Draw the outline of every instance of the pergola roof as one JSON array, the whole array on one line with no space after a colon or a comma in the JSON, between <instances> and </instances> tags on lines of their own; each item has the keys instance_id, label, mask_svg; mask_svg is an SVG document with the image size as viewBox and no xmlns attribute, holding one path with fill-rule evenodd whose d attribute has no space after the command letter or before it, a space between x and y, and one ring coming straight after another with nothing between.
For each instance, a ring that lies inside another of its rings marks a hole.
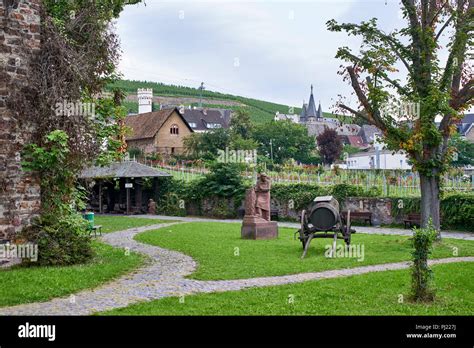
<instances>
[{"instance_id":1,"label":"pergola roof","mask_svg":"<svg viewBox=\"0 0 474 348\"><path fill-rule=\"evenodd\" d=\"M134 161L125 161L121 162L116 162L104 167L93 167L87 168L78 176L83 179L112 178L128 178L151 177L167 177L172 176L167 173L145 165L139 163Z\"/></svg>"}]
</instances>

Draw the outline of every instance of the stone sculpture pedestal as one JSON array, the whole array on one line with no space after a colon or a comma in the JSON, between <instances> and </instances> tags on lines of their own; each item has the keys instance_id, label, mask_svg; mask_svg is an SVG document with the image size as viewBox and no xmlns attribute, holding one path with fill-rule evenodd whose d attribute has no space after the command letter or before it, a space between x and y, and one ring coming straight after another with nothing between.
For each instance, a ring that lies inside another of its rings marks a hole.
<instances>
[{"instance_id":1,"label":"stone sculpture pedestal","mask_svg":"<svg viewBox=\"0 0 474 348\"><path fill-rule=\"evenodd\" d=\"M268 221L260 217L246 215L244 217L241 229L241 239L251 239L255 240L262 239L273 239L278 237L278 227L277 222L272 221Z\"/></svg>"}]
</instances>

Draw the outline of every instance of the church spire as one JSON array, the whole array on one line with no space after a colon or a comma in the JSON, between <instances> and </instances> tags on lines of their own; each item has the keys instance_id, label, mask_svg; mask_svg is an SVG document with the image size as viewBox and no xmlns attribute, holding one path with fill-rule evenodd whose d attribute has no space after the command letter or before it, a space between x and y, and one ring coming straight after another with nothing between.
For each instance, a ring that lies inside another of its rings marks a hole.
<instances>
[{"instance_id":1,"label":"church spire","mask_svg":"<svg viewBox=\"0 0 474 348\"><path fill-rule=\"evenodd\" d=\"M313 85L311 85L311 92L309 102L307 108L306 116L309 117L317 117L317 112L314 99L313 92Z\"/></svg>"},{"instance_id":2,"label":"church spire","mask_svg":"<svg viewBox=\"0 0 474 348\"><path fill-rule=\"evenodd\" d=\"M322 106L321 108L321 103L319 100L319 104L317 113L317 117L322 119L323 117Z\"/></svg>"}]
</instances>

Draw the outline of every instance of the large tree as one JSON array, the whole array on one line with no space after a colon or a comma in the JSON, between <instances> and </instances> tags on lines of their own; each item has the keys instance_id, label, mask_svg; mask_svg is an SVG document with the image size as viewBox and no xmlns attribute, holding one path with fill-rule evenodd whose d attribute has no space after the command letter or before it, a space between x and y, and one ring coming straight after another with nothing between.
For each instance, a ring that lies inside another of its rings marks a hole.
<instances>
[{"instance_id":1,"label":"large tree","mask_svg":"<svg viewBox=\"0 0 474 348\"><path fill-rule=\"evenodd\" d=\"M319 158L316 157L316 149L314 137L308 135L307 127L287 121L273 121L269 123L260 124L255 126L253 137L259 145L258 151L260 155L265 155L272 159L274 163L281 164L289 159L293 159L302 163L309 164L315 164L319 162Z\"/></svg>"},{"instance_id":2,"label":"large tree","mask_svg":"<svg viewBox=\"0 0 474 348\"><path fill-rule=\"evenodd\" d=\"M388 147L392 149L401 149L407 152L420 175L421 197L421 226L426 226L431 218L436 229L440 229L439 201L441 175L448 167L451 159L452 149L449 145L449 139L455 131L455 123L473 103L474 93L474 83L471 70L472 60L467 54L473 47L474 0L401 0L402 13L407 23L405 27L386 32L380 29L375 18L359 24L338 23L334 20L327 22L328 30L336 32L343 31L362 38L361 49L356 53L347 47L340 47L336 56L347 63L340 72L350 84L358 100L358 106L347 105L342 99L339 103L340 108L381 129ZM441 119L439 126L434 122L437 117ZM447 59L442 59L443 53L447 53ZM443 40L449 43L443 45Z\"/></svg>"},{"instance_id":3,"label":"large tree","mask_svg":"<svg viewBox=\"0 0 474 348\"><path fill-rule=\"evenodd\" d=\"M330 164L334 163L334 161L338 159L342 151L343 147L342 143L335 130L326 127L324 131L319 135L317 137L318 150L322 159L324 164Z\"/></svg>"}]
</instances>

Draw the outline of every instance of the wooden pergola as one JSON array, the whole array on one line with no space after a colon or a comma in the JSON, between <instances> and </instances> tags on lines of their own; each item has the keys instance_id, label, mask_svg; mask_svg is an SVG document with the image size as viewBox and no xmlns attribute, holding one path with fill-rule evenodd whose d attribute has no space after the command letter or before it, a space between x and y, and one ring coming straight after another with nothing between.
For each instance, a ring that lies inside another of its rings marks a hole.
<instances>
[{"instance_id":1,"label":"wooden pergola","mask_svg":"<svg viewBox=\"0 0 474 348\"><path fill-rule=\"evenodd\" d=\"M153 191L156 195L157 189L157 178L162 177L170 177L171 175L165 172L156 169L152 167L141 164L135 161L123 161L121 162L115 162L107 166L102 167L94 166L83 170L79 177L80 179L96 181L99 187L99 213L103 213L102 191L104 183L110 186L108 191L109 197L109 203L108 210L111 211L110 202L115 202L113 189L116 180L119 180L120 190L125 189L126 195L126 213L131 214L131 191L133 188L135 192L135 205L140 210L142 206L142 184L140 179L145 178L154 178L152 183Z\"/></svg>"}]
</instances>

